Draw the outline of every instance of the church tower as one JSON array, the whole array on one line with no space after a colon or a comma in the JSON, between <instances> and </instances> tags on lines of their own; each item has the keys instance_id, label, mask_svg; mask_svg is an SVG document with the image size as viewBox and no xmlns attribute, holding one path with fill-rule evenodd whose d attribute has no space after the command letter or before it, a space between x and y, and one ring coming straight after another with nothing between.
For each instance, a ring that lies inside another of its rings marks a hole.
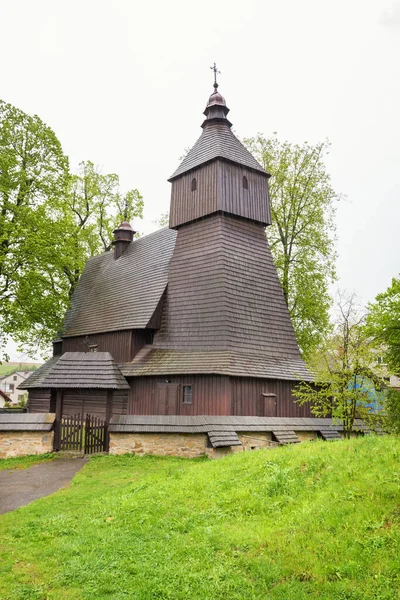
<instances>
[{"instance_id":1,"label":"church tower","mask_svg":"<svg viewBox=\"0 0 400 600\"><path fill-rule=\"evenodd\" d=\"M169 180L172 184L170 215L170 227L175 228L212 214L223 213L234 215L266 226L271 223L268 186L268 174L235 136L231 130L232 125L227 117L229 110L224 99L218 91L218 84L214 82L214 91L210 97L204 113L206 117L202 125L203 133Z\"/></svg>"},{"instance_id":2,"label":"church tower","mask_svg":"<svg viewBox=\"0 0 400 600\"><path fill-rule=\"evenodd\" d=\"M160 414L169 403L167 414L226 414L272 416L307 416L308 410L293 403L292 393L293 381L311 378L301 357L288 311L266 237L265 227L271 223L268 181L270 176L235 136L227 117L229 110L215 80L214 89L205 108L202 134L171 177L170 229L176 230L177 236L168 276L168 284L163 303L160 329L155 333L153 343L137 355L132 364L137 379L134 385L135 394L140 406L140 396L150 384L149 376L166 375L155 395L155 414ZM175 390L190 387L190 402L186 402Z\"/></svg>"}]
</instances>

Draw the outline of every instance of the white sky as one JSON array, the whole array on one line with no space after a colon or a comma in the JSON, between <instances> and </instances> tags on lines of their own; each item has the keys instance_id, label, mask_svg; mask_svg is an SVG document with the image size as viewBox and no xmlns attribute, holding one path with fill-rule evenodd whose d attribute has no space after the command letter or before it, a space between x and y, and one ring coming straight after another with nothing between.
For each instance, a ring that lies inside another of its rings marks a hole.
<instances>
[{"instance_id":1,"label":"white sky","mask_svg":"<svg viewBox=\"0 0 400 600\"><path fill-rule=\"evenodd\" d=\"M226 97L236 134L248 137L262 131L266 136L277 130L279 137L294 142L316 142L328 138L333 142L328 164L335 190L346 195L346 201L338 203L337 236L339 287L356 292L363 302L371 300L399 273L400 223L399 143L400 137L400 0L261 0L205 2L173 0L166 1L104 0L0 0L0 97L29 113L37 113L56 133L74 169L80 160L91 159L106 172L117 172L125 189L137 187L144 197L146 223L139 229L150 232L153 220L169 208L170 189L167 177L174 171L185 148L194 144L201 132L202 112L212 88L212 74L208 67L215 61L222 72L219 91Z\"/></svg>"}]
</instances>

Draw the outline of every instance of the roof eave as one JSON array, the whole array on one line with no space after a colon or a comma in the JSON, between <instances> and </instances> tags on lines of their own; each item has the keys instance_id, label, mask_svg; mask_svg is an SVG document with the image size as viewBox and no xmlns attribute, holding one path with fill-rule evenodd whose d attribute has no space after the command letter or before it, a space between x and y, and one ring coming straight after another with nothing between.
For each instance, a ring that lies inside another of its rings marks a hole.
<instances>
[{"instance_id":1,"label":"roof eave","mask_svg":"<svg viewBox=\"0 0 400 600\"><path fill-rule=\"evenodd\" d=\"M266 176L268 179L272 176L268 172L262 169L260 164L260 169L255 168L233 160L221 155L216 156L203 162L198 165L184 170L175 175L179 169L179 167L175 172L167 181L172 182L180 177L211 163L216 160L220 160L224 162L242 167L260 175Z\"/></svg>"}]
</instances>

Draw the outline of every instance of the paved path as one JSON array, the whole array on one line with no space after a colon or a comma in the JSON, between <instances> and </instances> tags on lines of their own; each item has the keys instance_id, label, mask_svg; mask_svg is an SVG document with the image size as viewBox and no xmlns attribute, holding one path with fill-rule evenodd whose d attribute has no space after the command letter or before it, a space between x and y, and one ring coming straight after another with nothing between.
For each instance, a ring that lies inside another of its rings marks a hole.
<instances>
[{"instance_id":1,"label":"paved path","mask_svg":"<svg viewBox=\"0 0 400 600\"><path fill-rule=\"evenodd\" d=\"M0 471L0 514L8 512L25 505L37 499L53 493L69 484L75 474L86 464L87 460L80 458L74 459L58 459L33 466L24 470Z\"/></svg>"}]
</instances>

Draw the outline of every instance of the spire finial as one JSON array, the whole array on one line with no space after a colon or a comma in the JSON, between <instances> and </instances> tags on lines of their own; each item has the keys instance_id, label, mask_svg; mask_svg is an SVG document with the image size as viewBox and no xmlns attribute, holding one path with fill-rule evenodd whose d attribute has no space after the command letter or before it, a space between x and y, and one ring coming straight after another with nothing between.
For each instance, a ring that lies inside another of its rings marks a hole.
<instances>
[{"instance_id":1,"label":"spire finial","mask_svg":"<svg viewBox=\"0 0 400 600\"><path fill-rule=\"evenodd\" d=\"M214 73L214 82L213 86L215 90L216 92L218 88L217 78L217 74L221 74L221 73L217 68L215 61L210 68Z\"/></svg>"}]
</instances>

